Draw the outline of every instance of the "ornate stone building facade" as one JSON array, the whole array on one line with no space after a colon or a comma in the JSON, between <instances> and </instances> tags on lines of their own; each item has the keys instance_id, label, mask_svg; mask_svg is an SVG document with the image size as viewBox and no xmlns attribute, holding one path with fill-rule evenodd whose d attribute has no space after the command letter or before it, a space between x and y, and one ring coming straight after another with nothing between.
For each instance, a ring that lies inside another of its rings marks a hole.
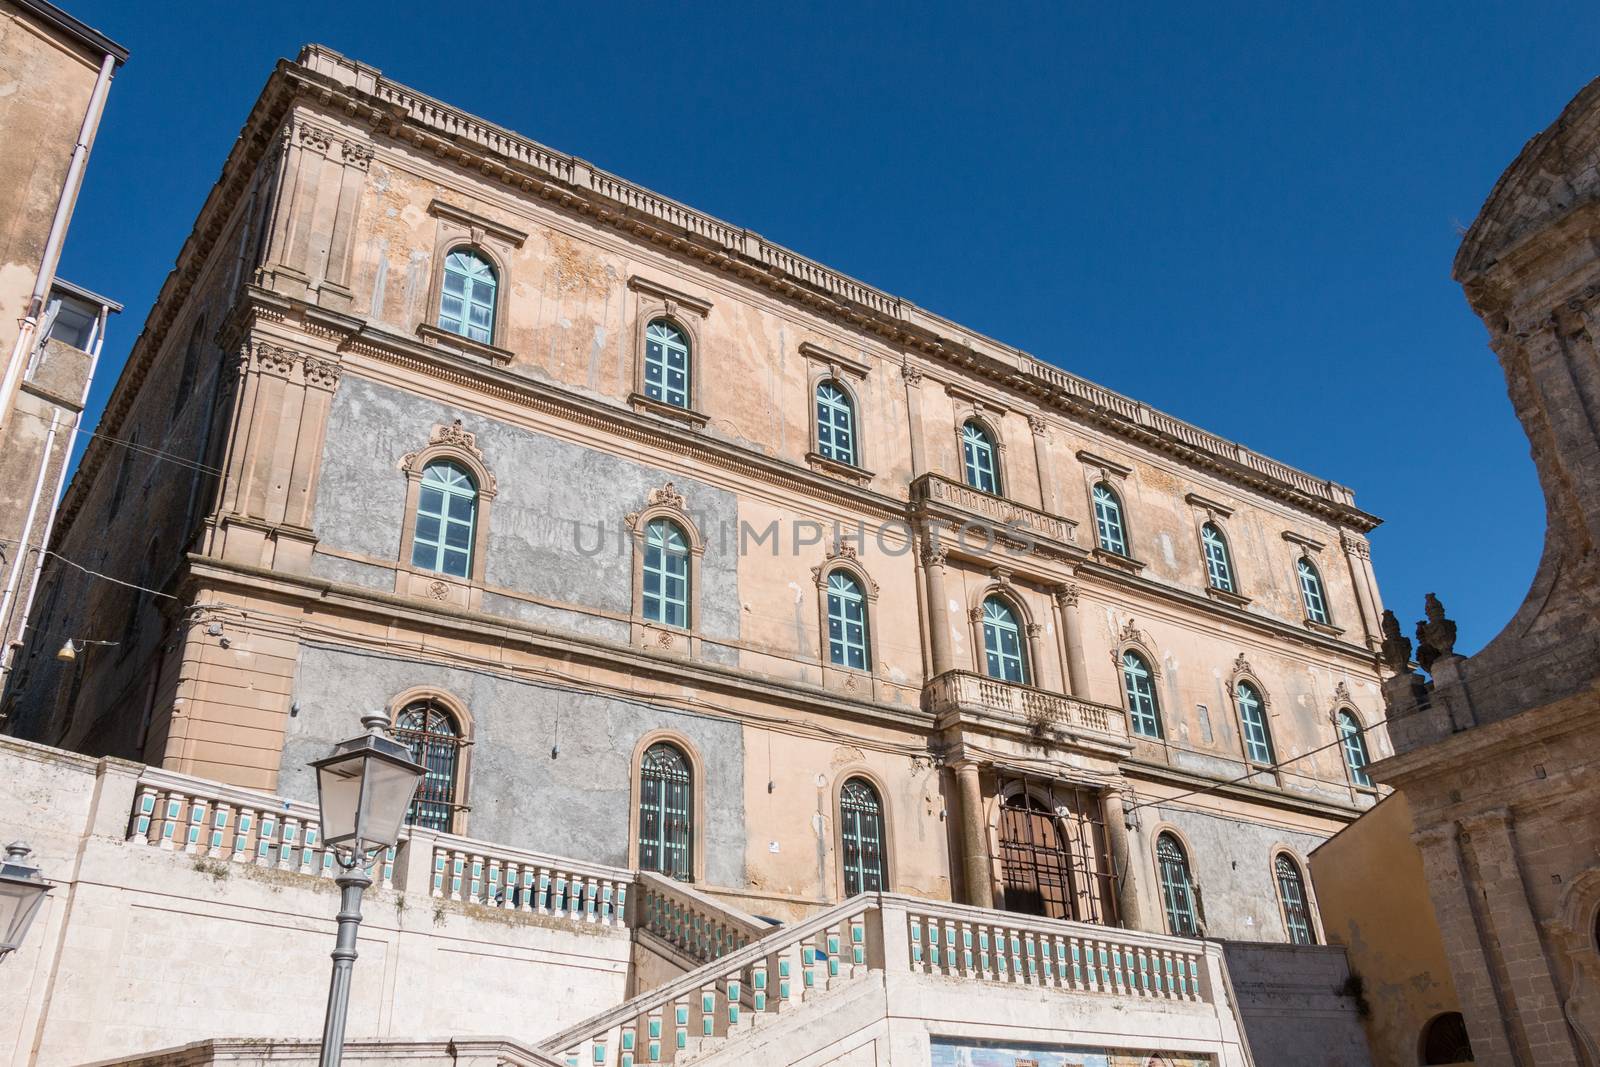
<instances>
[{"instance_id":1,"label":"ornate stone building facade","mask_svg":"<svg viewBox=\"0 0 1600 1067\"><path fill-rule=\"evenodd\" d=\"M0 3L0 143L8 147L0 156L0 680L10 674L24 636L73 441L110 315L121 305L57 278L57 268L93 142L115 70L127 59L127 50L44 0L5 0Z\"/></svg>"},{"instance_id":2,"label":"ornate stone building facade","mask_svg":"<svg viewBox=\"0 0 1600 1067\"><path fill-rule=\"evenodd\" d=\"M1431 594L1418 629L1417 661L1432 677L1426 682L1410 665L1411 647L1391 615L1383 652L1395 674L1384 684L1396 755L1376 765L1375 776L1404 793L1412 811L1433 905L1476 1063L1498 1065L1600 1065L1600 767L1593 742L1600 730L1600 552L1600 260L1594 240L1600 213L1600 80L1580 92L1554 124L1532 140L1502 177L1462 242L1454 274L1489 330L1518 416L1529 437L1547 505L1548 530L1539 569L1523 606L1497 637L1472 658L1454 654L1455 628Z\"/></svg>"},{"instance_id":3,"label":"ornate stone building facade","mask_svg":"<svg viewBox=\"0 0 1600 1067\"><path fill-rule=\"evenodd\" d=\"M392 82L373 69L314 45L270 76L126 367L100 432L178 457L165 463L96 440L65 500L56 546L64 557L142 588L85 580L65 566L47 575L47 630L114 642L63 666L34 646L11 690L19 735L309 800L308 762L373 709L385 709L432 771L413 819L430 830L671 875L757 914L796 920L858 892L876 889L1134 929L1282 942L1322 941L1304 857L1376 799L1364 764L1390 753L1380 722L1379 612L1366 535L1376 524L1343 486L1302 473L993 341L764 240Z\"/></svg>"}]
</instances>

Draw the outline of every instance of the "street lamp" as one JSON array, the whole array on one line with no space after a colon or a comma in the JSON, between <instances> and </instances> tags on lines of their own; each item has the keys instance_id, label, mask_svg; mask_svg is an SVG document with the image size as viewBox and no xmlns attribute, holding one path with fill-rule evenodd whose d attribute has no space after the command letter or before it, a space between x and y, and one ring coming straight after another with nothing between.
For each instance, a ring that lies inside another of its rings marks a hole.
<instances>
[{"instance_id":1,"label":"street lamp","mask_svg":"<svg viewBox=\"0 0 1600 1067\"><path fill-rule=\"evenodd\" d=\"M322 843L332 851L340 872L335 879L341 893L334 961L319 1064L323 1067L337 1067L341 1059L358 927L362 919L360 907L363 892L372 882L365 868L377 853L395 845L415 791L426 769L411 759L409 749L389 737L387 717L375 714L361 719L368 732L337 745L332 755L309 764L317 773Z\"/></svg>"},{"instance_id":2,"label":"street lamp","mask_svg":"<svg viewBox=\"0 0 1600 1067\"><path fill-rule=\"evenodd\" d=\"M6 857L0 864L0 961L20 946L45 896L53 887L43 879L37 867L27 860L32 850L25 844L17 840L6 847Z\"/></svg>"}]
</instances>

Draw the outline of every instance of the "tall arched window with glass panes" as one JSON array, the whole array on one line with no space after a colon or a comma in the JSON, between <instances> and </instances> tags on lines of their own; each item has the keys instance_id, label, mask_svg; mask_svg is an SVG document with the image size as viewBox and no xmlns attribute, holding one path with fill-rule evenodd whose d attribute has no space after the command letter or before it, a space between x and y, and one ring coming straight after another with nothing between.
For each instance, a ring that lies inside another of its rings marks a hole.
<instances>
[{"instance_id":1,"label":"tall arched window with glass panes","mask_svg":"<svg viewBox=\"0 0 1600 1067\"><path fill-rule=\"evenodd\" d=\"M657 742L645 751L640 770L638 861L640 869L657 872L686 882L693 879L693 839L694 785L691 765L683 750L667 742Z\"/></svg>"},{"instance_id":2,"label":"tall arched window with glass panes","mask_svg":"<svg viewBox=\"0 0 1600 1067\"><path fill-rule=\"evenodd\" d=\"M831 664L862 670L868 669L870 662L870 651L866 600L859 582L847 570L835 569L827 574L828 652Z\"/></svg>"},{"instance_id":3,"label":"tall arched window with glass panes","mask_svg":"<svg viewBox=\"0 0 1600 1067\"><path fill-rule=\"evenodd\" d=\"M1173 834L1163 833L1157 838L1156 849L1159 885L1169 932L1181 936L1195 936L1199 930L1194 883L1185 850Z\"/></svg>"},{"instance_id":4,"label":"tall arched window with glass panes","mask_svg":"<svg viewBox=\"0 0 1600 1067\"><path fill-rule=\"evenodd\" d=\"M989 677L1005 681L1024 683L1029 681L1026 649L1022 628L1015 610L1002 597L990 596L984 602L982 608L982 622L986 672Z\"/></svg>"},{"instance_id":5,"label":"tall arched window with glass panes","mask_svg":"<svg viewBox=\"0 0 1600 1067\"><path fill-rule=\"evenodd\" d=\"M1127 538L1122 503L1119 495L1107 483L1101 482L1094 486L1092 492L1098 542L1102 550L1121 556L1128 556Z\"/></svg>"},{"instance_id":6,"label":"tall arched window with glass panes","mask_svg":"<svg viewBox=\"0 0 1600 1067\"><path fill-rule=\"evenodd\" d=\"M666 518L649 520L646 526L642 580L642 613L646 620L681 629L689 628L690 564L690 548L686 533L678 523Z\"/></svg>"},{"instance_id":7,"label":"tall arched window with glass panes","mask_svg":"<svg viewBox=\"0 0 1600 1067\"><path fill-rule=\"evenodd\" d=\"M412 759L424 767L424 775L416 790L406 816L406 824L442 832L456 832L456 815L462 808L458 800L463 740L459 724L449 710L435 699L422 699L406 704L396 717L394 733L396 740L408 747Z\"/></svg>"},{"instance_id":8,"label":"tall arched window with glass panes","mask_svg":"<svg viewBox=\"0 0 1600 1067\"><path fill-rule=\"evenodd\" d=\"M1289 941L1293 944L1310 945L1317 943L1312 924L1304 881L1299 866L1287 855L1280 853L1274 858L1274 875Z\"/></svg>"},{"instance_id":9,"label":"tall arched window with glass panes","mask_svg":"<svg viewBox=\"0 0 1600 1067\"><path fill-rule=\"evenodd\" d=\"M1253 764L1270 765L1275 761L1264 701L1259 690L1248 681L1239 681L1235 691L1247 759Z\"/></svg>"},{"instance_id":10,"label":"tall arched window with glass panes","mask_svg":"<svg viewBox=\"0 0 1600 1067\"><path fill-rule=\"evenodd\" d=\"M1208 522L1202 526L1202 542L1205 554L1208 582L1212 588L1229 593L1236 592L1232 563L1226 539L1221 530L1214 523Z\"/></svg>"},{"instance_id":11,"label":"tall arched window with glass panes","mask_svg":"<svg viewBox=\"0 0 1600 1067\"><path fill-rule=\"evenodd\" d=\"M854 406L849 395L837 382L830 379L819 382L816 388L816 430L817 452L824 458L852 466L858 465Z\"/></svg>"},{"instance_id":12,"label":"tall arched window with glass panes","mask_svg":"<svg viewBox=\"0 0 1600 1067\"><path fill-rule=\"evenodd\" d=\"M1351 712L1344 710L1337 715L1338 730L1347 771L1353 783L1361 788L1371 788L1374 784L1366 769L1370 761L1361 724Z\"/></svg>"},{"instance_id":13,"label":"tall arched window with glass panes","mask_svg":"<svg viewBox=\"0 0 1600 1067\"><path fill-rule=\"evenodd\" d=\"M460 465L444 458L427 462L422 475L414 520L412 562L414 567L459 578L470 578L477 519L478 487L472 475Z\"/></svg>"},{"instance_id":14,"label":"tall arched window with glass panes","mask_svg":"<svg viewBox=\"0 0 1600 1067\"><path fill-rule=\"evenodd\" d=\"M882 804L877 790L865 779L855 776L844 783L840 799L840 826L844 892L847 897L863 892L877 892L887 888L885 856L885 837Z\"/></svg>"},{"instance_id":15,"label":"tall arched window with glass panes","mask_svg":"<svg viewBox=\"0 0 1600 1067\"><path fill-rule=\"evenodd\" d=\"M961 433L965 481L968 485L983 492L999 495L1001 491L998 451L994 440L987 429L974 420L969 420L963 424Z\"/></svg>"},{"instance_id":16,"label":"tall arched window with glass panes","mask_svg":"<svg viewBox=\"0 0 1600 1067\"><path fill-rule=\"evenodd\" d=\"M1330 619L1324 587L1319 571L1309 559L1302 557L1297 561L1297 572L1307 619L1313 622L1326 625L1330 623Z\"/></svg>"},{"instance_id":17,"label":"tall arched window with glass panes","mask_svg":"<svg viewBox=\"0 0 1600 1067\"><path fill-rule=\"evenodd\" d=\"M494 268L486 258L469 249L455 249L446 258L440 301L438 327L485 344L491 344L493 339L498 279Z\"/></svg>"},{"instance_id":18,"label":"tall arched window with glass panes","mask_svg":"<svg viewBox=\"0 0 1600 1067\"><path fill-rule=\"evenodd\" d=\"M1136 735L1156 739L1162 738L1160 714L1150 666L1139 653L1129 650L1122 655L1122 666L1124 686L1132 729Z\"/></svg>"},{"instance_id":19,"label":"tall arched window with glass panes","mask_svg":"<svg viewBox=\"0 0 1600 1067\"><path fill-rule=\"evenodd\" d=\"M691 352L688 338L684 332L667 320L659 319L650 323L646 330L646 346L644 372L644 393L649 398L677 408L688 409L690 405Z\"/></svg>"}]
</instances>

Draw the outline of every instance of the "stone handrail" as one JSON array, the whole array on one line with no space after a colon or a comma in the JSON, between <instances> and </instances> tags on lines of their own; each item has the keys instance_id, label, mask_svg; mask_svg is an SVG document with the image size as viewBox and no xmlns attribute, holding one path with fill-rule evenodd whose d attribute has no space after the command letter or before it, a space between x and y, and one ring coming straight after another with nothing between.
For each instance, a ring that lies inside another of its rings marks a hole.
<instances>
[{"instance_id":1,"label":"stone handrail","mask_svg":"<svg viewBox=\"0 0 1600 1067\"><path fill-rule=\"evenodd\" d=\"M432 846L430 894L435 897L467 902L502 910L558 916L572 920L620 926L626 923L628 894L636 876L628 869L564 858L458 836L412 830L411 847Z\"/></svg>"},{"instance_id":2,"label":"stone handrail","mask_svg":"<svg viewBox=\"0 0 1600 1067\"><path fill-rule=\"evenodd\" d=\"M1035 918L965 906L904 899L911 970L975 981L1026 983L1081 992L1181 1001L1211 1001L1213 996L1204 987L1206 945L1202 942L1097 925Z\"/></svg>"},{"instance_id":3,"label":"stone handrail","mask_svg":"<svg viewBox=\"0 0 1600 1067\"><path fill-rule=\"evenodd\" d=\"M336 872L333 853L320 847L320 820L318 808L302 802L164 770L147 767L139 779L127 836L130 843L208 857L217 860L332 879ZM393 889L397 848L389 848L373 865L374 884Z\"/></svg>"},{"instance_id":4,"label":"stone handrail","mask_svg":"<svg viewBox=\"0 0 1600 1067\"><path fill-rule=\"evenodd\" d=\"M699 964L709 963L772 932L774 926L695 890L686 884L652 872L639 872L635 884L633 925L636 932L650 933Z\"/></svg>"},{"instance_id":5,"label":"stone handrail","mask_svg":"<svg viewBox=\"0 0 1600 1067\"><path fill-rule=\"evenodd\" d=\"M371 867L375 885L381 888L424 891L435 897L499 909L554 916L570 920L620 926L626 923L628 895L636 877L631 870L534 852L416 828L407 828L397 846L384 851ZM318 808L303 802L160 769L146 768L140 775L128 830L129 843L201 856L215 860L330 879L338 873L332 852L321 847ZM425 872L416 869L407 882L405 870L425 861Z\"/></svg>"},{"instance_id":6,"label":"stone handrail","mask_svg":"<svg viewBox=\"0 0 1600 1067\"><path fill-rule=\"evenodd\" d=\"M726 1036L744 1017L775 1013L871 970L934 975L962 980L1056 989L1072 993L1170 1002L1217 1003L1212 977L1223 965L1215 944L1083 923L1044 919L893 894L861 894L795 925L776 928L763 938L539 1043L540 1050L574 1064L608 1067L625 1063L663 1063L694 1054L705 1041Z\"/></svg>"},{"instance_id":7,"label":"stone handrail","mask_svg":"<svg viewBox=\"0 0 1600 1067\"><path fill-rule=\"evenodd\" d=\"M929 682L924 690L930 711L937 715L947 710L961 708L1008 715L1029 723L1102 734L1121 740L1127 737L1126 715L1122 709L1015 683L1002 681L968 671L950 670L937 676Z\"/></svg>"},{"instance_id":8,"label":"stone handrail","mask_svg":"<svg viewBox=\"0 0 1600 1067\"><path fill-rule=\"evenodd\" d=\"M768 935L539 1043L539 1050L573 1064L607 1067L625 1062L644 1063L672 1062L709 1038L725 1035L746 1009L757 1014L776 1012L861 974L867 966L867 917L877 908L878 895L864 893L796 924L774 928Z\"/></svg>"},{"instance_id":9,"label":"stone handrail","mask_svg":"<svg viewBox=\"0 0 1600 1067\"><path fill-rule=\"evenodd\" d=\"M996 537L1008 527L1062 544L1077 544L1076 521L1047 513L1006 498L983 492L956 480L934 473L926 473L912 483L912 500L937 502L959 511L983 517L997 527Z\"/></svg>"}]
</instances>

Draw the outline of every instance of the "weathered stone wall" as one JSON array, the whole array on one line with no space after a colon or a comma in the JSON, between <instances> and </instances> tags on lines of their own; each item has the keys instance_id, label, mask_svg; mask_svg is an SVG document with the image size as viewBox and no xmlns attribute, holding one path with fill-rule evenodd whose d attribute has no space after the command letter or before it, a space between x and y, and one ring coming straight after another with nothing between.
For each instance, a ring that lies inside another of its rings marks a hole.
<instances>
[{"instance_id":1,"label":"weathered stone wall","mask_svg":"<svg viewBox=\"0 0 1600 1067\"><path fill-rule=\"evenodd\" d=\"M1258 944L1227 941L1223 946L1230 978L1256 1067L1296 1067L1313 1062L1318 1067L1370 1067L1373 1062L1361 1024L1362 1006L1346 984L1350 971L1343 948Z\"/></svg>"},{"instance_id":2,"label":"weathered stone wall","mask_svg":"<svg viewBox=\"0 0 1600 1067\"><path fill-rule=\"evenodd\" d=\"M359 729L359 715L389 707L395 695L419 687L458 697L472 712L470 813L459 831L479 839L615 865L629 865L632 851L628 833L635 749L647 734L668 729L692 745L704 768L699 782L705 819L695 830L704 836L707 876L715 886L745 885L745 757L741 727L725 719L670 710L618 694L611 697L530 679L522 683L490 674L312 647L303 650L299 668L297 712L289 721L278 788L287 795L315 801L315 779L307 764Z\"/></svg>"}]
</instances>

